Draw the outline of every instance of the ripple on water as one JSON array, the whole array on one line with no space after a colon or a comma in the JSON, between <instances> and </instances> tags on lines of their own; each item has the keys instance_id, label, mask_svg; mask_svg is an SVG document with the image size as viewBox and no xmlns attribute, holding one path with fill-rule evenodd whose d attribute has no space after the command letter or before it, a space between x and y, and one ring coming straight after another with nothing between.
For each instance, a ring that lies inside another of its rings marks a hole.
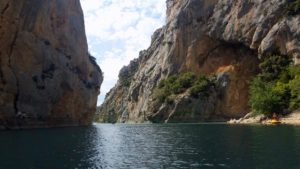
<instances>
[{"instance_id":1,"label":"ripple on water","mask_svg":"<svg viewBox=\"0 0 300 169\"><path fill-rule=\"evenodd\" d=\"M81 169L108 169L149 168L158 169L163 168L186 169L195 168L239 168L248 169L257 168L261 169L282 168L288 168L290 169L299 168L300 154L300 127L296 126L234 126L222 124L170 124L159 125L155 124L141 125L123 125L97 124L92 127L53 129L44 129L21 131L0 132L0 169L38 168L49 169L57 168L64 169L71 169L76 168Z\"/></svg>"}]
</instances>

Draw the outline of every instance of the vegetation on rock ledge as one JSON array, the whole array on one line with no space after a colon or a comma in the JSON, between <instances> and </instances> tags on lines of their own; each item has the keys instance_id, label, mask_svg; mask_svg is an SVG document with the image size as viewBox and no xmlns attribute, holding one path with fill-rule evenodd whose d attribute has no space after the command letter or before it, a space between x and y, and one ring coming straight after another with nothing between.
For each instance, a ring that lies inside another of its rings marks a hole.
<instances>
[{"instance_id":1,"label":"vegetation on rock ledge","mask_svg":"<svg viewBox=\"0 0 300 169\"><path fill-rule=\"evenodd\" d=\"M154 93L154 97L160 102L164 102L169 96L173 95L177 95L185 92L189 90L190 94L194 97L198 97L199 93L207 91L208 88L212 83L207 77L203 75L199 75L197 76L193 73L189 72L178 75L173 75L161 81L160 81L159 85L155 88Z\"/></svg>"},{"instance_id":2,"label":"vegetation on rock ledge","mask_svg":"<svg viewBox=\"0 0 300 169\"><path fill-rule=\"evenodd\" d=\"M290 15L296 15L300 13L300 0L294 0L290 2L289 1L287 8L287 14Z\"/></svg>"},{"instance_id":3,"label":"vegetation on rock ledge","mask_svg":"<svg viewBox=\"0 0 300 169\"><path fill-rule=\"evenodd\" d=\"M261 73L256 76L252 81L250 87L250 98L249 103L254 113L260 114L264 114L269 115L274 112L280 114L284 114L288 112L292 111L300 107L300 66L292 65L291 61L289 57L276 55L272 55L264 59L260 65Z\"/></svg>"}]
</instances>

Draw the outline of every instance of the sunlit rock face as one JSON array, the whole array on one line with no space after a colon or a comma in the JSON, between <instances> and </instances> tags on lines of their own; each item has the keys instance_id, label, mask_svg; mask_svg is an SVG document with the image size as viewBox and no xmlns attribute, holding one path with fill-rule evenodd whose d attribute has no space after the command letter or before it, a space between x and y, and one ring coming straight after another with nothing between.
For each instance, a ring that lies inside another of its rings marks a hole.
<instances>
[{"instance_id":1,"label":"sunlit rock face","mask_svg":"<svg viewBox=\"0 0 300 169\"><path fill-rule=\"evenodd\" d=\"M96 109L97 98L102 80L102 72L95 62L94 58L89 55L88 51L84 25L83 14L79 0L32 0L28 1L10 0L1 0L0 3L0 116L0 128L17 128L48 127L82 125L87 125L91 123Z\"/></svg>"},{"instance_id":2,"label":"sunlit rock face","mask_svg":"<svg viewBox=\"0 0 300 169\"><path fill-rule=\"evenodd\" d=\"M286 7L291 1L281 0L264 1L258 0L167 0L167 21L165 26L155 32L152 37L152 43L148 49L140 52L140 57L121 70L120 79L117 84L107 95L104 103L100 108L98 120L104 122L142 122L146 121L163 122L188 122L211 121L222 121L243 116L249 112L248 100L249 96L249 80L258 73L259 58L275 50L284 55L288 55L294 58L295 63L299 63L300 49L300 14L287 14ZM193 98L186 94L176 98L174 102L170 104L154 102L153 90L162 79L174 74L179 74L185 72L193 72L197 74L215 74L217 78L216 87L210 91L209 97L203 98ZM122 82L126 76L126 83Z\"/></svg>"}]
</instances>

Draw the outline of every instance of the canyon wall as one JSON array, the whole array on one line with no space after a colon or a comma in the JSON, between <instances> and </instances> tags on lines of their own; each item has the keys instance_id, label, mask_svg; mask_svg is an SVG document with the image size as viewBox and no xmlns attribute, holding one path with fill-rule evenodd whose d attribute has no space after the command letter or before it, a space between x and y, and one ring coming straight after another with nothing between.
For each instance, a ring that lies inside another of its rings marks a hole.
<instances>
[{"instance_id":1,"label":"canyon wall","mask_svg":"<svg viewBox=\"0 0 300 169\"><path fill-rule=\"evenodd\" d=\"M97 116L99 122L143 122L147 121L158 122L188 122L211 121L224 121L229 119L242 117L250 111L248 106L249 88L249 80L258 73L259 58L266 56L276 50L279 54L292 56L296 64L300 63L300 18L299 13L291 11L289 4L295 1L283 0L167 0L167 17L165 26L155 31L152 37L151 45L147 50L141 51L138 58L134 60L120 71L118 83L106 96L105 100ZM187 92L175 97L172 102L156 102L154 91L161 80L175 74L180 74L185 72L192 72L196 74L215 75L215 86L209 89L208 96L193 97Z\"/></svg>"},{"instance_id":2,"label":"canyon wall","mask_svg":"<svg viewBox=\"0 0 300 169\"><path fill-rule=\"evenodd\" d=\"M0 116L0 128L19 128L48 127L88 125L92 122L96 108L98 94L103 79L101 70L93 58L88 52L87 42L85 32L83 14L79 0L32 0L28 1L10 0L1 0L0 3Z\"/></svg>"}]
</instances>

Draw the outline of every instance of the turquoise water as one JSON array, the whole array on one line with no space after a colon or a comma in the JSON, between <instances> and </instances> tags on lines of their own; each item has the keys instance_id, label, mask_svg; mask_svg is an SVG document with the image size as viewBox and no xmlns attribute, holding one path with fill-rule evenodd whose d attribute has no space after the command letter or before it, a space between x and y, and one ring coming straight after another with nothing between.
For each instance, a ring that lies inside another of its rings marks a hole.
<instances>
[{"instance_id":1,"label":"turquoise water","mask_svg":"<svg viewBox=\"0 0 300 169\"><path fill-rule=\"evenodd\" d=\"M97 124L90 127L67 128L55 129L40 129L16 131L0 131L0 169L103 169L131 169L145 169L149 168L154 169L171 169L210 168L225 169L229 168L238 169L300 169L300 127L290 126L244 126L220 124L149 124L145 125L105 124Z\"/></svg>"}]
</instances>

